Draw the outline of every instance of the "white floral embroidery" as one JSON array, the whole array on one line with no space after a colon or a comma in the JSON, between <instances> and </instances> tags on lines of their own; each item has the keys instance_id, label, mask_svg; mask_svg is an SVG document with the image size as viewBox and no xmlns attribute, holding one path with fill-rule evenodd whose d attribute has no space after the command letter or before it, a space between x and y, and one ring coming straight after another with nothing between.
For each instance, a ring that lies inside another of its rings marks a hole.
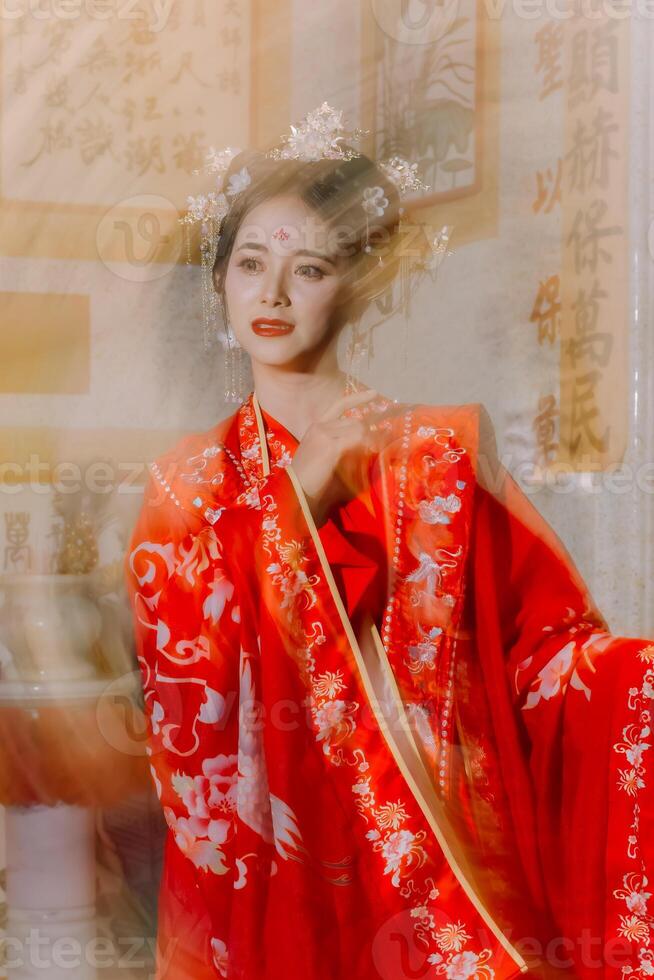
<instances>
[{"instance_id":1,"label":"white floral embroidery","mask_svg":"<svg viewBox=\"0 0 654 980\"><path fill-rule=\"evenodd\" d=\"M167 579L173 574L175 566L175 551L173 542L162 544L147 541L143 541L131 552L129 560L130 571L134 574L140 588L153 582L157 575L157 562L152 559L156 556L163 560ZM148 601L149 607L154 607L158 599L158 593Z\"/></svg>"},{"instance_id":2,"label":"white floral embroidery","mask_svg":"<svg viewBox=\"0 0 654 980\"><path fill-rule=\"evenodd\" d=\"M179 556L175 569L175 574L184 578L187 583L192 587L196 586L199 576L221 557L220 547L214 530L210 527L203 527L200 532L192 536L190 544L186 545L184 540L179 543Z\"/></svg>"},{"instance_id":3,"label":"white floral embroidery","mask_svg":"<svg viewBox=\"0 0 654 980\"><path fill-rule=\"evenodd\" d=\"M439 627L433 627L426 631L420 624L420 628L423 638L419 643L409 645L408 652L410 659L409 661L405 660L409 668L412 673L420 673L425 667L431 670L435 669L435 661L438 650L437 644L434 642L444 631Z\"/></svg>"},{"instance_id":4,"label":"white floral embroidery","mask_svg":"<svg viewBox=\"0 0 654 980\"><path fill-rule=\"evenodd\" d=\"M607 636L605 631L591 633L580 645L578 637L573 637L561 650L557 651L547 664L539 671L534 682L537 686L529 692L522 710L531 710L543 699L548 700L560 694L564 694L568 686L584 693L587 700L591 700L591 690L580 678L576 665L586 650L600 639L605 641ZM531 657L518 665L518 671L527 668L532 661Z\"/></svg>"},{"instance_id":5,"label":"white floral embroidery","mask_svg":"<svg viewBox=\"0 0 654 980\"><path fill-rule=\"evenodd\" d=\"M315 713L315 719L318 727L317 740L323 740L330 739L341 726L348 710L348 706L346 702L339 700L326 701L322 706L318 707ZM324 751L329 752L329 747L327 744Z\"/></svg>"},{"instance_id":6,"label":"white floral embroidery","mask_svg":"<svg viewBox=\"0 0 654 980\"><path fill-rule=\"evenodd\" d=\"M461 510L461 500L455 493L451 493L446 497L436 496L429 500L424 500L419 503L418 509L418 513L422 521L428 524L451 524L450 514L456 513Z\"/></svg>"},{"instance_id":7,"label":"white floral embroidery","mask_svg":"<svg viewBox=\"0 0 654 980\"><path fill-rule=\"evenodd\" d=\"M471 937L466 931L462 922L459 921L455 924L453 923L438 930L436 934L438 943L442 951L452 951L459 952Z\"/></svg>"},{"instance_id":8,"label":"white floral embroidery","mask_svg":"<svg viewBox=\"0 0 654 980\"><path fill-rule=\"evenodd\" d=\"M638 651L638 657L646 664L641 688L630 688L628 699L628 708L637 714L636 722L624 727L621 741L614 743L613 748L618 755L623 755L630 764L630 768L618 770L618 787L633 799L633 818L627 841L626 854L629 861L635 863L637 869L624 873L621 887L613 890L613 896L624 901L628 915L620 915L620 925L617 930L617 935L637 944L638 964L622 966L622 975L630 980L643 980L654 975L654 915L650 912L648 903L652 896L640 847L640 791L646 787L645 753L651 748L651 702L654 691L654 645L649 645Z\"/></svg>"},{"instance_id":9,"label":"white floral embroidery","mask_svg":"<svg viewBox=\"0 0 654 980\"><path fill-rule=\"evenodd\" d=\"M428 552L421 551L418 555L419 565L415 570L406 576L406 581L419 583L425 581L424 591L429 595L433 595L437 585L440 585L444 569L456 568L457 563L456 559L463 553L460 545L456 551L450 551L444 548L440 548L435 553L436 559Z\"/></svg>"},{"instance_id":10,"label":"white floral embroidery","mask_svg":"<svg viewBox=\"0 0 654 980\"><path fill-rule=\"evenodd\" d=\"M432 757L436 750L436 742L434 734L434 723L431 719L430 711L425 704L410 702L405 704L408 718L413 722L415 730L423 745Z\"/></svg>"},{"instance_id":11,"label":"white floral embroidery","mask_svg":"<svg viewBox=\"0 0 654 980\"><path fill-rule=\"evenodd\" d=\"M444 974L447 978L474 978L474 980L490 980L494 975L494 971L488 964L493 954L487 947L478 953L464 949L472 937L461 920L436 929L434 919L427 906L421 905L412 907L411 916L416 919L415 927L417 939L423 946L434 941L440 950L428 954L427 961L436 968L435 974ZM432 901L438 896L438 889L433 888L430 894Z\"/></svg>"},{"instance_id":12,"label":"white floral embroidery","mask_svg":"<svg viewBox=\"0 0 654 980\"><path fill-rule=\"evenodd\" d=\"M364 835L383 862L385 872L406 902L419 898L435 902L439 894L433 879L418 873L428 860L428 832L424 827L416 830L402 800L378 802L372 782L371 767L359 740L352 742L352 735L357 731L360 705L341 696L345 690L339 671L317 670L322 645L325 641L325 626L305 614L317 604L317 588L321 583L321 576L309 562L300 542L283 540L276 499L269 494L256 504L262 511L263 547L269 556L268 573L281 598L285 617L284 628L297 642L288 645L302 679L310 693L308 701L317 742L322 742L326 758L333 766L353 768L352 790L357 810L369 825ZM493 971L487 964L494 954L487 948L478 951L454 947L458 944L450 939L453 948L445 955L439 951L433 916L423 904L414 920L414 927L438 972L451 977L471 977L480 980L493 977ZM431 430L438 445L444 446L443 460L456 464L467 450L449 444L453 429L440 428ZM441 549L433 553L440 564L442 574L458 566L463 548L452 551ZM438 638L431 625L414 639L413 647ZM255 426L249 403L245 410L244 428ZM459 946L467 944L464 922L460 923ZM412 581L408 600L411 604L419 590ZM459 480L456 489L463 489L467 481ZM453 597L448 595L444 601L451 605Z\"/></svg>"},{"instance_id":13,"label":"white floral embroidery","mask_svg":"<svg viewBox=\"0 0 654 980\"><path fill-rule=\"evenodd\" d=\"M480 968L481 956L470 951L465 951L454 955L443 969L436 972L444 972L449 980L466 980L466 978L476 978L482 976ZM488 970L487 975L494 976L494 970Z\"/></svg>"},{"instance_id":14,"label":"white floral embroidery","mask_svg":"<svg viewBox=\"0 0 654 980\"><path fill-rule=\"evenodd\" d=\"M236 755L221 755L203 760L201 776L192 777L176 773L171 780L172 787L182 802L187 812L187 817L178 817L170 807L164 807L164 814L180 849L198 868L210 870L217 874L225 874L228 870L221 845L225 843L233 823L233 815L236 803Z\"/></svg>"},{"instance_id":15,"label":"white floral embroidery","mask_svg":"<svg viewBox=\"0 0 654 980\"><path fill-rule=\"evenodd\" d=\"M222 571L219 569L214 572L214 580L209 586L209 592L203 602L202 611L205 619L210 619L214 624L218 622L222 616L227 602L232 598L234 591L234 584L230 582Z\"/></svg>"},{"instance_id":16,"label":"white floral embroidery","mask_svg":"<svg viewBox=\"0 0 654 980\"><path fill-rule=\"evenodd\" d=\"M321 698L334 698L345 686L341 670L334 672L325 672L316 678L313 688L316 695Z\"/></svg>"},{"instance_id":17,"label":"white floral embroidery","mask_svg":"<svg viewBox=\"0 0 654 980\"><path fill-rule=\"evenodd\" d=\"M433 594L437 584L440 584L441 578L441 565L437 563L430 553L422 551L418 555L419 565L413 572L406 576L406 581L413 582L425 582L425 587L424 591L429 594Z\"/></svg>"},{"instance_id":18,"label":"white floral embroidery","mask_svg":"<svg viewBox=\"0 0 654 980\"><path fill-rule=\"evenodd\" d=\"M163 709L159 701L153 700L150 707L151 717L151 723L153 734L160 734L160 723L165 717Z\"/></svg>"},{"instance_id":19,"label":"white floral embroidery","mask_svg":"<svg viewBox=\"0 0 654 980\"><path fill-rule=\"evenodd\" d=\"M239 818L267 842L274 843L278 854L285 859L296 850L302 839L295 814L287 804L269 791L269 784L265 758L261 718L256 711L258 705L249 656L242 651L240 671L240 695L238 757L237 810Z\"/></svg>"},{"instance_id":20,"label":"white floral embroidery","mask_svg":"<svg viewBox=\"0 0 654 980\"><path fill-rule=\"evenodd\" d=\"M228 952L225 942L215 937L211 937L211 941L213 964L221 976L227 977L228 957Z\"/></svg>"},{"instance_id":21,"label":"white floral embroidery","mask_svg":"<svg viewBox=\"0 0 654 980\"><path fill-rule=\"evenodd\" d=\"M405 857L410 856L415 846L416 835L407 830L400 830L394 831L388 835L382 844L381 851L386 863L385 873L397 872L401 865Z\"/></svg>"}]
</instances>

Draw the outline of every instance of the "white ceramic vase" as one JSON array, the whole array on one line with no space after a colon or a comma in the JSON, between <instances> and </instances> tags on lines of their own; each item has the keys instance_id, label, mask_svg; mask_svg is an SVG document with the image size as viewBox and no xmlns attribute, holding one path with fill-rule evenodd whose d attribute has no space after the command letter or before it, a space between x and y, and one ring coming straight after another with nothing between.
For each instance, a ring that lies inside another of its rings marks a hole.
<instances>
[{"instance_id":1,"label":"white ceramic vase","mask_svg":"<svg viewBox=\"0 0 654 980\"><path fill-rule=\"evenodd\" d=\"M7 681L38 682L81 680L95 676L98 671L93 659L93 647L101 632L102 616L90 592L90 576L68 574L0 575L0 678Z\"/></svg>"}]
</instances>

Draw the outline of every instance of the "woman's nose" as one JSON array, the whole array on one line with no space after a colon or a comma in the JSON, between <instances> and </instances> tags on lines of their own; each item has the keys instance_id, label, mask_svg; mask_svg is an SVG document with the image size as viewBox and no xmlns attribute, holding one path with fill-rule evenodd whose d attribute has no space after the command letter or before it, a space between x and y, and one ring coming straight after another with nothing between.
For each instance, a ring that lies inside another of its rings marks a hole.
<instances>
[{"instance_id":1,"label":"woman's nose","mask_svg":"<svg viewBox=\"0 0 654 980\"><path fill-rule=\"evenodd\" d=\"M289 301L284 281L283 271L269 270L262 283L262 294L261 298L263 302L271 306L284 306L288 305Z\"/></svg>"}]
</instances>

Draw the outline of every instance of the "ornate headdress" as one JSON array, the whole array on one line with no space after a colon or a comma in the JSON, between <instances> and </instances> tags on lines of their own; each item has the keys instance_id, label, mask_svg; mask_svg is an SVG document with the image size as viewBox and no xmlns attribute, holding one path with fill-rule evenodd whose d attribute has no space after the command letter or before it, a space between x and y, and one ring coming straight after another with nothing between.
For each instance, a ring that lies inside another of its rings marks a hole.
<instances>
[{"instance_id":1,"label":"ornate headdress","mask_svg":"<svg viewBox=\"0 0 654 980\"><path fill-rule=\"evenodd\" d=\"M187 212L179 220L184 227L188 264L192 264L191 228L199 225L202 278L202 297L205 350L218 338L225 346L226 374L226 401L241 400L242 352L230 328L221 300L214 288L212 273L220 238L222 224L238 195L252 183L252 177L246 165L226 178L232 161L241 151L232 147L217 150L212 146L206 156L204 173L215 177L215 189L206 194L187 198ZM350 145L368 134L362 129L346 130L342 120L343 114L324 102L281 138L280 144L267 152L265 156L277 160L296 160L311 162L325 159L347 161L362 155ZM408 256L400 257L399 296L395 298L392 282L384 296L376 300L381 319L366 329L363 341L354 328L350 352L350 373L355 374L362 357L373 353L370 341L372 328L400 308L408 321L410 298L416 284L415 278L428 271L434 279L447 250L451 226L444 226L428 243L426 257L411 262ZM397 189L401 201L406 194L429 189L417 175L418 165L396 155L386 160L377 161L377 166ZM366 225L364 252L372 251L369 236L369 217L381 217L389 203L381 186L371 185L362 189L361 206ZM218 311L220 305L224 331L220 330ZM399 207L401 231L404 208Z\"/></svg>"}]
</instances>

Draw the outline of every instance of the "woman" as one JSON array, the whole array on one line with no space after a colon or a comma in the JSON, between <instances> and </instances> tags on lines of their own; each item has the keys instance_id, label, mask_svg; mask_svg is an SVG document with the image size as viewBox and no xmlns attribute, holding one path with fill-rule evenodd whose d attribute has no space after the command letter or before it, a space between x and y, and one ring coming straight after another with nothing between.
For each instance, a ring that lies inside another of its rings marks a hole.
<instances>
[{"instance_id":1,"label":"woman","mask_svg":"<svg viewBox=\"0 0 654 980\"><path fill-rule=\"evenodd\" d=\"M222 222L212 278L235 338L251 357L254 388L234 413L205 432L190 435L154 463L126 564L148 720L151 770L169 828L160 898L158 978L356 978L564 976L646 976L654 972L647 874L652 861L649 702L654 693L654 649L647 640L612 637L564 548L495 458L491 423L480 405L399 404L345 377L336 359L339 336L397 271L391 248L398 228L399 197L386 173L366 157L273 158L243 153L230 161L226 186L240 188ZM387 202L381 214L387 252L371 251L370 223L355 216L361 198ZM345 249L333 231L353 228Z\"/></svg>"}]
</instances>

